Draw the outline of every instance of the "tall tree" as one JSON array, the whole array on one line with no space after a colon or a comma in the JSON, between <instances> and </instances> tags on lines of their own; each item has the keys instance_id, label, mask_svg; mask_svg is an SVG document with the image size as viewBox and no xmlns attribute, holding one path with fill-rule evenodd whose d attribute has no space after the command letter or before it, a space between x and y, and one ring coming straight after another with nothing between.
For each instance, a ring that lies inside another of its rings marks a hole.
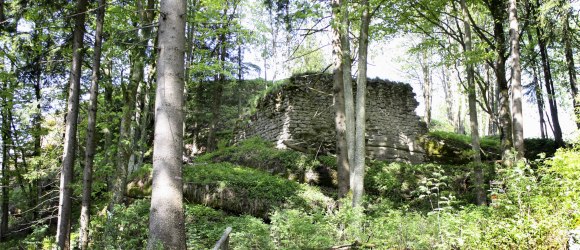
<instances>
[{"instance_id":1,"label":"tall tree","mask_svg":"<svg viewBox=\"0 0 580 250\"><path fill-rule=\"evenodd\" d=\"M547 38L544 33L544 29L541 27L538 14L538 9L540 5L539 0L537 0L535 5L531 3L531 11L534 18L536 22L536 33L538 41L538 45L540 52L540 56L543 70L544 74L544 82L546 89L548 100L548 104L552 121L552 125L555 143L558 147L564 146L564 142L562 136L562 132L559 120L558 110L553 81L552 76L550 61L548 51L548 42Z\"/></svg>"},{"instance_id":2,"label":"tall tree","mask_svg":"<svg viewBox=\"0 0 580 250\"><path fill-rule=\"evenodd\" d=\"M368 34L371 16L369 2L368 0L363 0L361 4L362 9L360 33L359 35L358 56L359 60L358 65L356 108L356 128L353 177L350 178L353 180L351 188L353 192L353 206L361 206L364 190L364 180L366 149L365 145L366 141L365 131L366 131L366 103L367 67L368 41Z\"/></svg>"},{"instance_id":3,"label":"tall tree","mask_svg":"<svg viewBox=\"0 0 580 250\"><path fill-rule=\"evenodd\" d=\"M523 118L522 109L522 101L523 97L521 81L520 49L519 42L520 41L519 34L519 25L517 15L517 0L509 0L509 5L510 41L512 57L512 106L513 128L513 141L515 149L517 153L516 158L518 159L524 156Z\"/></svg>"},{"instance_id":4,"label":"tall tree","mask_svg":"<svg viewBox=\"0 0 580 250\"><path fill-rule=\"evenodd\" d=\"M72 190L71 185L73 174L73 169L75 161L77 126L79 107L80 77L81 79L81 66L83 54L83 40L85 29L85 17L88 3L87 0L79 0L76 4L76 13L74 18L73 45L73 54L70 75L70 79L68 95L67 110L65 129L64 148L60 179L59 207L56 238L57 246L61 249L70 249L70 228L72 201Z\"/></svg>"},{"instance_id":5,"label":"tall tree","mask_svg":"<svg viewBox=\"0 0 580 250\"><path fill-rule=\"evenodd\" d=\"M187 17L187 8L185 0L160 0L160 11L158 40L157 86L155 108L155 128L153 162L153 177L149 227L149 234L148 249L156 249L160 246L167 249L186 249L185 236L185 228L183 204L182 168L183 134L183 107L185 36L185 21Z\"/></svg>"},{"instance_id":6,"label":"tall tree","mask_svg":"<svg viewBox=\"0 0 580 250\"><path fill-rule=\"evenodd\" d=\"M569 25L572 8L564 4L565 12L563 18L563 22L562 39L564 43L565 55L567 68L569 77L569 81L572 98L572 100L577 128L580 128L580 97L578 94L576 70L574 61L571 31ZM564 1L565 3L568 1Z\"/></svg>"},{"instance_id":7,"label":"tall tree","mask_svg":"<svg viewBox=\"0 0 580 250\"><path fill-rule=\"evenodd\" d=\"M499 118L502 158L506 165L510 165L509 156L511 150L513 146L512 126L512 122L510 109L509 92L508 82L506 76L506 54L507 44L504 31L504 23L507 17L507 7L504 0L487 0L487 6L490 11L493 21L493 30L494 48L496 56L494 66L496 80L499 93Z\"/></svg>"},{"instance_id":8,"label":"tall tree","mask_svg":"<svg viewBox=\"0 0 580 250\"><path fill-rule=\"evenodd\" d=\"M93 60L91 81L90 94L90 100L88 114L88 120L86 136L85 161L83 176L83 184L82 203L80 219L80 245L83 250L88 249L88 244L89 240L88 236L89 232L91 196L92 190L92 171L95 153L95 138L96 118L98 103L98 86L100 78L101 51L102 45L102 35L105 11L106 0L99 0L96 13L97 16L96 23Z\"/></svg>"},{"instance_id":9,"label":"tall tree","mask_svg":"<svg viewBox=\"0 0 580 250\"><path fill-rule=\"evenodd\" d=\"M476 198L476 203L479 205L486 205L486 196L484 187L484 183L481 159L481 150L480 143L479 128L476 102L475 73L473 62L469 56L472 52L472 40L471 27L469 23L467 13L468 13L466 1L465 0L461 0L461 7L463 11L464 23L464 47L467 78L467 86L469 110L471 137L471 141L473 153L474 179Z\"/></svg>"},{"instance_id":10,"label":"tall tree","mask_svg":"<svg viewBox=\"0 0 580 250\"><path fill-rule=\"evenodd\" d=\"M350 186L352 189L354 178L354 164L355 142L355 108L351 70L352 65L351 61L352 59L351 55L349 29L350 31L349 12L348 1L343 0L340 5L340 10L341 14L340 18L341 22L340 29L340 34L342 54L343 83L345 110L346 136L346 144L348 157Z\"/></svg>"},{"instance_id":11,"label":"tall tree","mask_svg":"<svg viewBox=\"0 0 580 250\"><path fill-rule=\"evenodd\" d=\"M333 38L332 42L333 48L334 65L333 74L333 90L335 114L336 142L336 148L338 176L338 197L341 198L345 197L348 192L350 183L350 178L347 143L346 142L346 128L345 113L343 73L344 74L342 47L342 31L341 20L342 11L341 6L347 3L343 0L333 0L331 8L333 17L332 22L332 30Z\"/></svg>"},{"instance_id":12,"label":"tall tree","mask_svg":"<svg viewBox=\"0 0 580 250\"><path fill-rule=\"evenodd\" d=\"M6 79L4 81L3 88L2 108L1 110L2 122L1 132L2 136L2 151L1 188L1 192L2 198L0 207L1 211L0 220L0 241L3 241L8 233L9 219L9 197L10 193L9 154L9 148L11 144L11 128L10 124L11 120L9 113L10 113L12 99L10 93L11 91Z\"/></svg>"}]
</instances>

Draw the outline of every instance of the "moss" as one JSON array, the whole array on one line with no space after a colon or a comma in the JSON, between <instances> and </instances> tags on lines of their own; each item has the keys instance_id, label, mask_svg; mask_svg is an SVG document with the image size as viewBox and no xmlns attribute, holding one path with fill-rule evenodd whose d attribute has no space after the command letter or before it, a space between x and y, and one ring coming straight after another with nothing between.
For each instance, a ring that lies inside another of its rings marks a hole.
<instances>
[{"instance_id":1,"label":"moss","mask_svg":"<svg viewBox=\"0 0 580 250\"><path fill-rule=\"evenodd\" d=\"M196 159L196 163L221 162L229 162L248 167L259 169L278 176L291 180L295 180L302 183L307 183L333 187L335 182L333 178L336 166L335 158L331 156L317 157L303 153L291 150L284 150L276 149L272 143L257 137L253 137L230 147L220 149L216 151L201 156Z\"/></svg>"},{"instance_id":2,"label":"moss","mask_svg":"<svg viewBox=\"0 0 580 250\"><path fill-rule=\"evenodd\" d=\"M212 164L198 164L184 168L184 198L190 202L203 204L238 214L247 214L266 219L274 207L298 207L316 210L325 209L333 205L332 199L325 196L316 188L305 184L300 184L277 176L273 176L263 171L239 166L228 163L216 163Z\"/></svg>"},{"instance_id":3,"label":"moss","mask_svg":"<svg viewBox=\"0 0 580 250\"><path fill-rule=\"evenodd\" d=\"M129 176L127 186L127 196L134 198L140 198L147 197L151 195L152 178L152 164L145 164L139 169L134 172Z\"/></svg>"}]
</instances>

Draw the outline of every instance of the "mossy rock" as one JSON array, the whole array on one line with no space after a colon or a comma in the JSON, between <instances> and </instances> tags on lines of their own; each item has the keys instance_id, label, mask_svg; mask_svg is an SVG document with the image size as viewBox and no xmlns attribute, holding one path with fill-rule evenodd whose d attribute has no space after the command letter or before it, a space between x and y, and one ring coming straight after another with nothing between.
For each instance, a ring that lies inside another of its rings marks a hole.
<instances>
[{"instance_id":1,"label":"mossy rock","mask_svg":"<svg viewBox=\"0 0 580 250\"><path fill-rule=\"evenodd\" d=\"M474 152L471 147L471 140L470 136L457 134L449 132L435 131L427 134L419 138L419 141L425 150L426 156L428 162L443 164L450 164L457 165L471 163ZM500 148L499 139L488 137L482 137L480 141L481 149L481 156L483 161L493 161L499 159L500 155Z\"/></svg>"},{"instance_id":2,"label":"mossy rock","mask_svg":"<svg viewBox=\"0 0 580 250\"><path fill-rule=\"evenodd\" d=\"M277 176L273 176L263 171L239 166L228 163L216 163L212 164L200 164L187 166L184 170L184 197L188 202L202 204L237 214L246 214L262 218L268 218L270 212L276 207L296 207L313 210L322 210L331 209L334 205L334 200L326 196L315 187L304 184L300 184Z\"/></svg>"},{"instance_id":3,"label":"mossy rock","mask_svg":"<svg viewBox=\"0 0 580 250\"><path fill-rule=\"evenodd\" d=\"M127 188L127 196L133 198L142 198L151 196L152 178L152 164L144 164L141 168L134 172L128 177Z\"/></svg>"},{"instance_id":4,"label":"mossy rock","mask_svg":"<svg viewBox=\"0 0 580 250\"><path fill-rule=\"evenodd\" d=\"M320 186L331 187L336 187L337 182L336 177L336 161L334 157L324 155L316 156L296 151L276 149L272 143L257 137L254 137L240 142L236 145L220 149L216 151L201 156L196 159L196 163L212 163L228 162L247 167L265 171L273 175L277 175L286 179Z\"/></svg>"}]
</instances>

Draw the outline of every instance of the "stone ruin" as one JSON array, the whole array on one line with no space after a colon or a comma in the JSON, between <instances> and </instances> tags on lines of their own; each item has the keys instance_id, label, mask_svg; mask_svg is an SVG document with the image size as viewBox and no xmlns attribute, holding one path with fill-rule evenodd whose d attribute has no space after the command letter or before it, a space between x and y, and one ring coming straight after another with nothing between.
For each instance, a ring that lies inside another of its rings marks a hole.
<instances>
[{"instance_id":1,"label":"stone ruin","mask_svg":"<svg viewBox=\"0 0 580 250\"><path fill-rule=\"evenodd\" d=\"M292 77L285 83L279 86L258 101L255 113L251 116L250 121L239 128L236 140L257 136L275 143L277 148L289 148L297 150L318 153L335 152L335 110L333 106L333 87L332 74L311 74ZM366 135L366 144L367 156L374 159L390 161L399 161L413 163L420 163L424 161L425 154L418 141L418 137L427 133L427 128L414 111L418 104L411 86L407 84L377 79L368 79L366 111L367 122Z\"/></svg>"}]
</instances>

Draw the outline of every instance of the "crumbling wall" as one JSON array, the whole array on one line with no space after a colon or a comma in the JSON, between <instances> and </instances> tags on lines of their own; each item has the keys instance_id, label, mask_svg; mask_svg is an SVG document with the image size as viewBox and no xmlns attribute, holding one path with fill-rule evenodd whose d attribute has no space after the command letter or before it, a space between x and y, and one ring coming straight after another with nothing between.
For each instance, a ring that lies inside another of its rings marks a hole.
<instances>
[{"instance_id":1,"label":"crumbling wall","mask_svg":"<svg viewBox=\"0 0 580 250\"><path fill-rule=\"evenodd\" d=\"M256 112L238 134L238 139L242 139L257 136L276 143L277 148L290 148L316 152L335 152L335 135L333 98L332 93L332 75L326 74L309 75L295 76L276 90L272 91L259 101ZM418 104L414 98L414 94L410 85L375 79L369 79L368 83L367 104L367 155L372 158L382 160L418 163L424 161L424 153L416 139L427 132L426 126L421 121L414 111Z\"/></svg>"}]
</instances>

